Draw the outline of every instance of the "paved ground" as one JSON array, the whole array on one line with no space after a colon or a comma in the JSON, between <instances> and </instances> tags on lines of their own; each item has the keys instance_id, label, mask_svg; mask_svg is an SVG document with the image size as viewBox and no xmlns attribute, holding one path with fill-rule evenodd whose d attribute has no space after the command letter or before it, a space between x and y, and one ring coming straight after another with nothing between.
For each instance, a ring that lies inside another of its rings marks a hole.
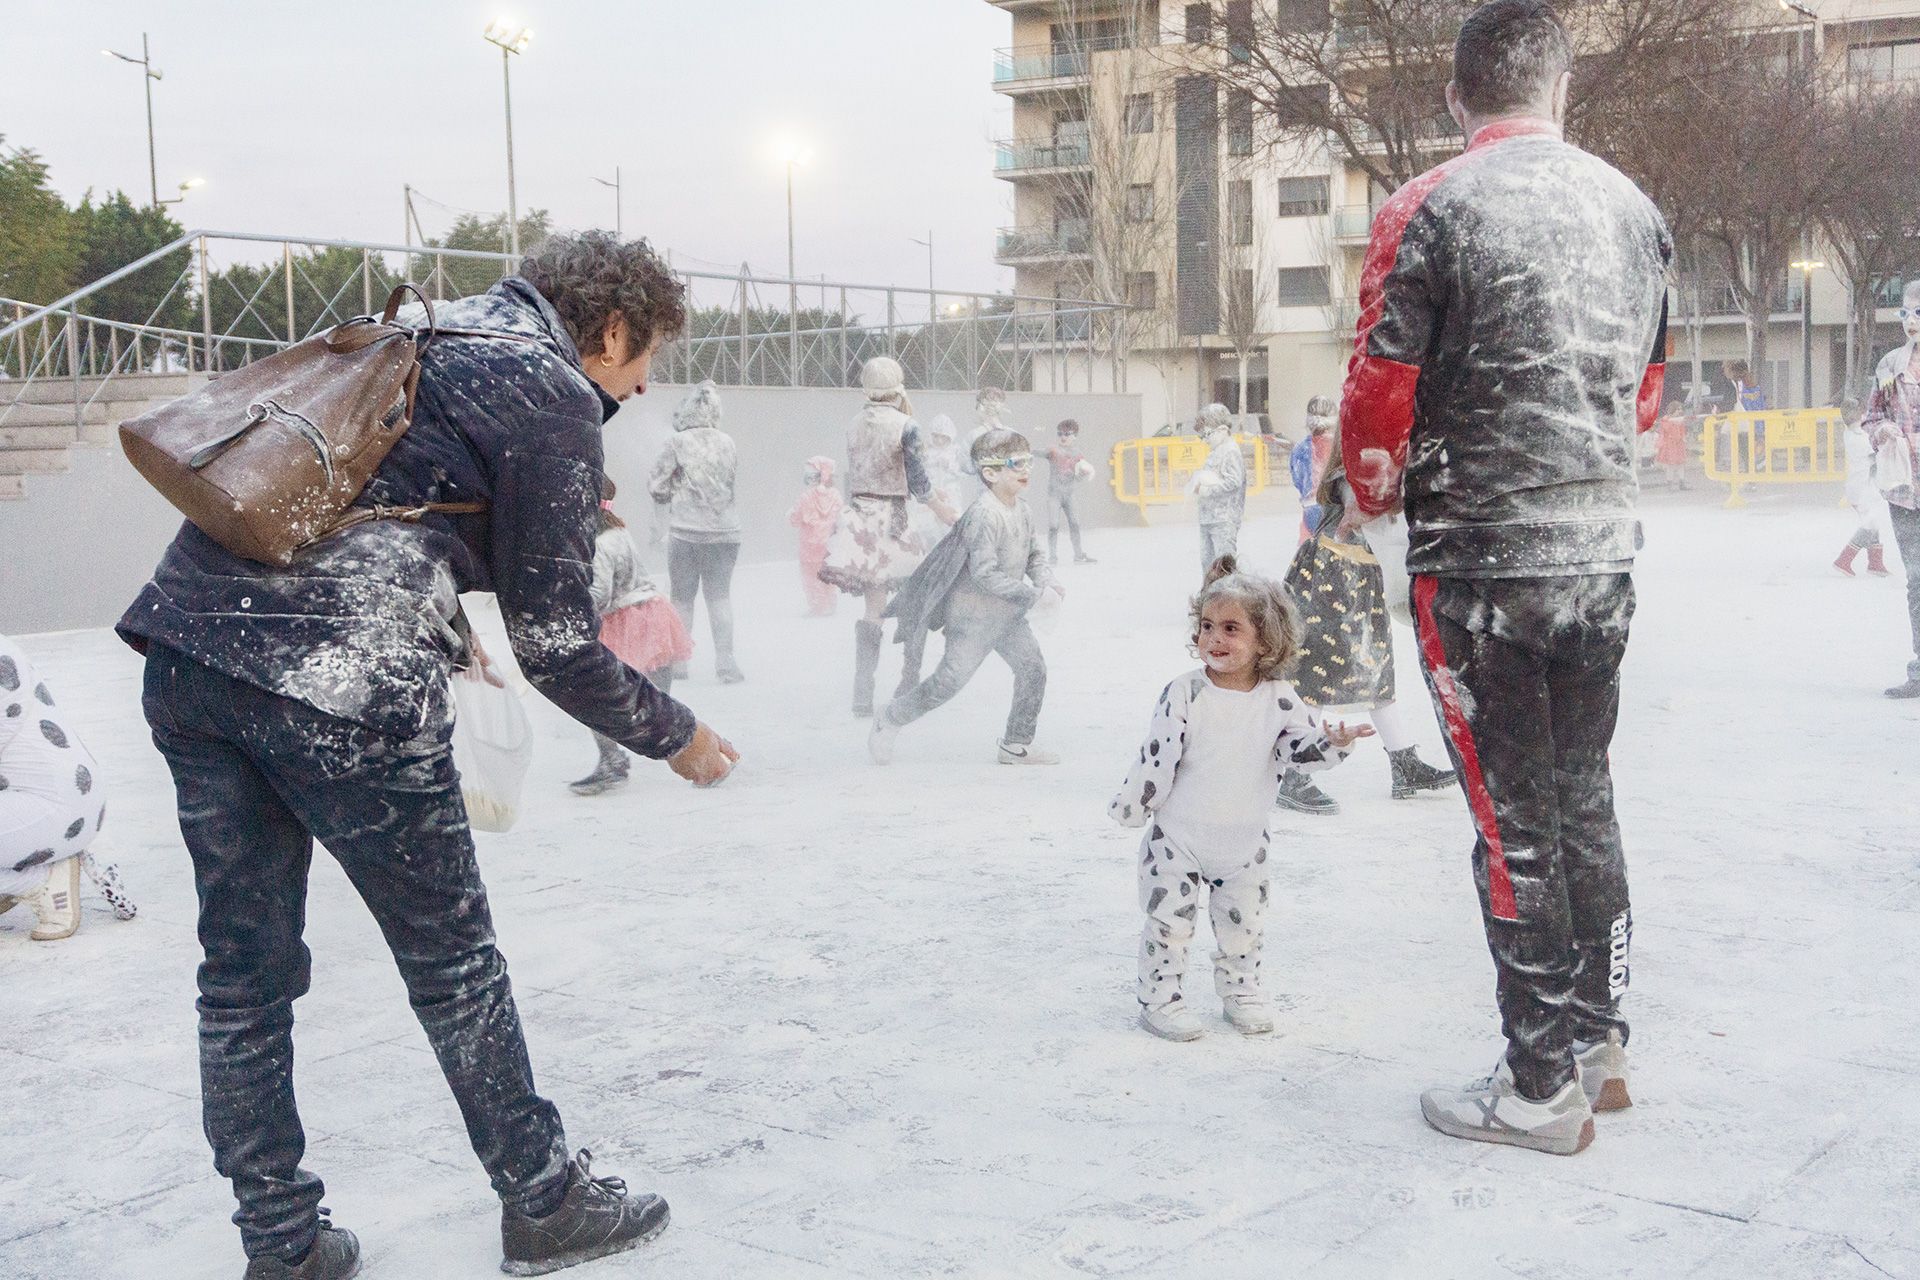
<instances>
[{"instance_id":1,"label":"paved ground","mask_svg":"<svg viewBox=\"0 0 1920 1280\"><path fill-rule=\"evenodd\" d=\"M1132 1025L1133 838L1102 817L1162 682L1188 666L1180 629L1195 534L1185 527L1102 534L1046 647L1054 673L1042 733L1068 757L1054 772L996 768L990 746L1009 683L999 670L904 736L897 766L875 772L843 707L851 621L803 622L790 566L744 574L745 686L689 681L685 697L750 753L727 787L696 793L654 767L620 795L582 802L563 788L592 758L587 740L543 706L529 815L511 836L483 838L482 858L541 1080L599 1167L669 1196L676 1225L650 1250L578 1274L696 1277L1109 1276L1920 1277L1920 1015L1913 995L1920 940L1920 708L1879 698L1903 661L1896 583L1838 580L1825 565L1851 524L1827 502L1734 511L1653 501L1616 766L1635 887L1635 1109L1603 1120L1596 1145L1571 1160L1460 1143L1423 1126L1416 1091L1484 1072L1498 1052L1490 973L1465 867L1469 828L1457 796L1390 802L1381 753L1369 750L1327 781L1347 809L1338 819L1283 818L1266 968L1284 1015L1276 1037L1161 1044ZM13 1105L0 1114L0 1276L233 1278L243 1261L199 1128L193 1011L193 894L162 767L137 722L137 662L104 633L72 633L27 641L118 790L107 835L143 913L125 925L96 908L70 943L28 944L26 913L0 918L0 1064ZM494 1275L496 1206L368 915L324 856L312 880L313 993L298 1005L298 1082L311 1150L337 1219L362 1234L368 1278ZM1249 526L1252 557L1278 572L1293 542L1289 520ZM1419 688L1403 644L1402 686Z\"/></svg>"}]
</instances>

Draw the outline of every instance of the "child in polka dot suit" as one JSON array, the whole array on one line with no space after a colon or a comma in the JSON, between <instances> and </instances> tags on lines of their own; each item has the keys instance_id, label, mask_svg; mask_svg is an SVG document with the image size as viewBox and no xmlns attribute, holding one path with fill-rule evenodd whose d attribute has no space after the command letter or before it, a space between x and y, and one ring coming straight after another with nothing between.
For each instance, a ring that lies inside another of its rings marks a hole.
<instances>
[{"instance_id":1,"label":"child in polka dot suit","mask_svg":"<svg viewBox=\"0 0 1920 1280\"><path fill-rule=\"evenodd\" d=\"M1263 921L1269 895L1269 810L1280 778L1290 767L1312 771L1337 765L1372 728L1325 725L1281 676L1298 649L1299 617L1281 584L1237 569L1233 556L1222 556L1212 565L1201 592L1191 601L1192 647L1205 665L1169 684L1160 696L1144 747L1108 814L1123 825L1148 828L1140 850L1138 881L1146 920L1141 944L1137 993L1144 1028L1166 1039L1184 1041L1201 1037L1206 1028L1180 991L1201 902L1206 901L1215 935L1214 980L1227 1022L1247 1036L1273 1031L1272 1007L1258 985Z\"/></svg>"}]
</instances>

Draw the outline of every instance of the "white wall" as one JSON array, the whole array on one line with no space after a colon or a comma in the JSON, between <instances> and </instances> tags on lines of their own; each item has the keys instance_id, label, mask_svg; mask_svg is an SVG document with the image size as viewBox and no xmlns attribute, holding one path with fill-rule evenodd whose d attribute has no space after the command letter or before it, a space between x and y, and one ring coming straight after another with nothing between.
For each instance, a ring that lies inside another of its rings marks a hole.
<instances>
[{"instance_id":1,"label":"white wall","mask_svg":"<svg viewBox=\"0 0 1920 1280\"><path fill-rule=\"evenodd\" d=\"M0 501L0 633L14 634L111 625L140 589L180 523L173 509L135 473L116 447L75 448L69 473L28 477L26 500ZM724 388L725 426L741 446L740 494L745 560L779 560L795 555L794 533L785 519L800 490L805 458L817 453L832 457L844 468L846 426L863 402L858 391L773 388ZM685 388L657 385L617 414L606 427L607 469L622 490L618 508L642 529L651 515L645 480ZM1069 415L1081 422L1083 450L1100 465L1114 441L1141 434L1141 400L1137 395L1012 393L1007 417L1042 449L1051 442L1056 421ZM1083 490L1082 520L1097 527L1137 521L1135 514L1114 499L1104 473ZM971 393L924 393L914 396L921 422L945 411L965 433L973 424ZM1045 471L1036 467L1033 502L1036 513L1043 512Z\"/></svg>"}]
</instances>

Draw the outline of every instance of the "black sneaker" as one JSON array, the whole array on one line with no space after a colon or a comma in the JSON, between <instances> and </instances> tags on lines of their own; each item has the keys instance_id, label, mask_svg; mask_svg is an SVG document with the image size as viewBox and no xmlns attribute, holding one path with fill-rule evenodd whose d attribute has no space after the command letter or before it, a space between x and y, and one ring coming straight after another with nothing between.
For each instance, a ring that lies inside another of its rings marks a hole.
<instances>
[{"instance_id":1,"label":"black sneaker","mask_svg":"<svg viewBox=\"0 0 1920 1280\"><path fill-rule=\"evenodd\" d=\"M1279 806L1293 811L1315 815L1333 815L1339 812L1338 802L1318 789L1305 773L1291 769L1285 774L1275 802Z\"/></svg>"},{"instance_id":2,"label":"black sneaker","mask_svg":"<svg viewBox=\"0 0 1920 1280\"><path fill-rule=\"evenodd\" d=\"M534 1218L504 1206L502 1216L503 1273L516 1276L541 1275L637 1247L660 1234L669 1223L669 1208L662 1197L647 1192L629 1199L625 1182L617 1177L594 1178L590 1172L591 1151L582 1149L568 1167L566 1192L559 1208L546 1217Z\"/></svg>"},{"instance_id":3,"label":"black sneaker","mask_svg":"<svg viewBox=\"0 0 1920 1280\"><path fill-rule=\"evenodd\" d=\"M305 1258L296 1265L276 1256L265 1256L249 1259L243 1280L348 1280L360 1272L360 1248L354 1232L334 1226L323 1216L315 1239Z\"/></svg>"},{"instance_id":4,"label":"black sneaker","mask_svg":"<svg viewBox=\"0 0 1920 1280\"><path fill-rule=\"evenodd\" d=\"M1904 700L1920 698L1920 678L1910 678L1902 684L1892 687L1885 690L1885 696L1891 699Z\"/></svg>"}]
</instances>

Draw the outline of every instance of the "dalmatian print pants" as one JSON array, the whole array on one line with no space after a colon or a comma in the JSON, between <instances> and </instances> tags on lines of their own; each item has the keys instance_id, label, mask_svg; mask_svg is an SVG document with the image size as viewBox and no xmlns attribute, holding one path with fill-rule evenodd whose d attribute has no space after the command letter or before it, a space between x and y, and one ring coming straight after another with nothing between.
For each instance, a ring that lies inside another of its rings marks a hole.
<instances>
[{"instance_id":1,"label":"dalmatian print pants","mask_svg":"<svg viewBox=\"0 0 1920 1280\"><path fill-rule=\"evenodd\" d=\"M1146 914L1140 947L1137 997L1144 1006L1156 1007L1182 998L1181 985L1202 902L1209 912L1216 946L1213 956L1215 992L1220 996L1258 991L1264 919L1269 899L1268 855L1271 837L1263 833L1257 848L1231 851L1199 850L1154 825L1141 844L1138 878L1141 905Z\"/></svg>"}]
</instances>

